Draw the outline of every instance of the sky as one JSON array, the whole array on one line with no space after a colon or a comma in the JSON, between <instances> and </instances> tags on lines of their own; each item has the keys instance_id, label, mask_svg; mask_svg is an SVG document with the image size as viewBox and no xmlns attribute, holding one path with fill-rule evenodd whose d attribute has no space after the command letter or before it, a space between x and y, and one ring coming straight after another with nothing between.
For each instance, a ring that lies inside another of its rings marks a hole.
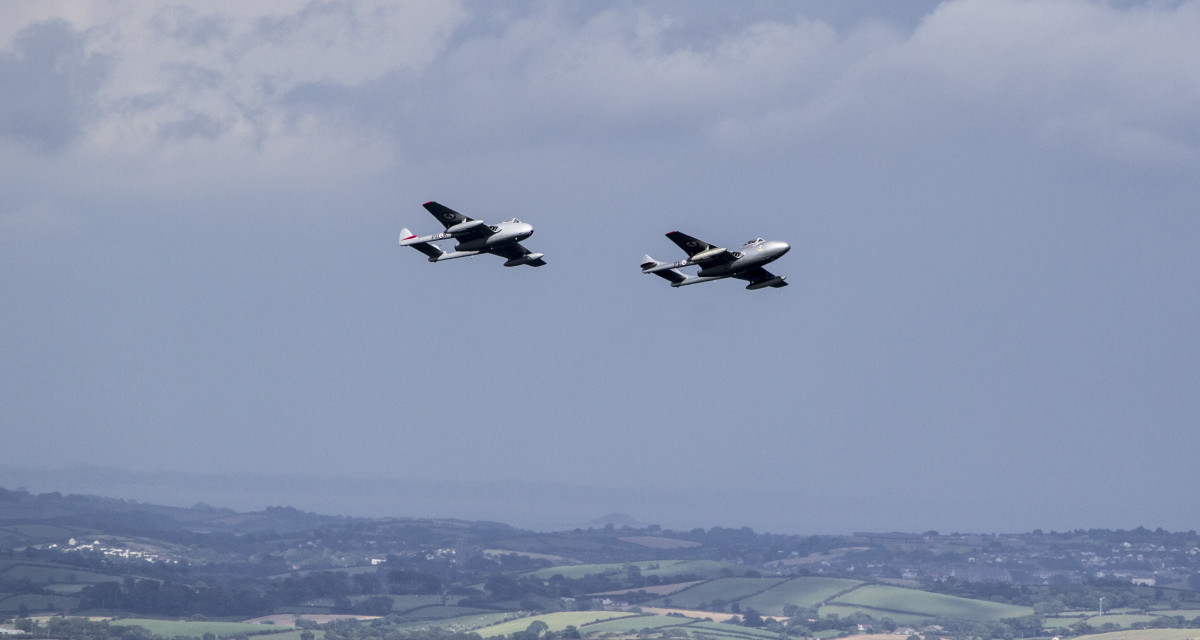
<instances>
[{"instance_id":1,"label":"sky","mask_svg":"<svg viewBox=\"0 0 1200 640\"><path fill-rule=\"evenodd\" d=\"M1200 478L1200 25L1200 1L641 2L173 2L9 0L0 13L0 484L189 505L196 501L247 509L283 504L333 514L495 519L523 526L566 529L614 511L666 527L746 526L779 534L872 531L1012 532L1088 528L1200 529L1200 506L1185 498ZM676 229L730 249L756 237L790 242L792 251L771 266L791 287L754 291L731 279L676 289L638 269L643 254L670 261L683 256L663 234ZM536 228L526 243L548 266L506 268L492 255L433 264L397 242L400 230L441 231L421 204L432 199L486 222L518 217Z\"/></svg>"}]
</instances>

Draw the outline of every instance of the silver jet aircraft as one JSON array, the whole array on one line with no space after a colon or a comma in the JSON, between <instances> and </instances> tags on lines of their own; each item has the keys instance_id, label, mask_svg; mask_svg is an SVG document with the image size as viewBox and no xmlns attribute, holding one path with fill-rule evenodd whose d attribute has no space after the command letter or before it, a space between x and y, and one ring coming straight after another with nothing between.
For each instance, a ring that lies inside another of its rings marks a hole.
<instances>
[{"instance_id":1,"label":"silver jet aircraft","mask_svg":"<svg viewBox=\"0 0 1200 640\"><path fill-rule=\"evenodd\" d=\"M514 218L489 226L482 221L470 218L432 200L422 205L444 225L445 232L419 237L406 228L401 231L399 246L411 246L427 256L429 261L433 262L477 255L481 253L490 253L506 258L505 267L524 265L538 267L546 264L541 253L533 253L520 244L521 240L528 238L533 232L533 227ZM457 242L454 251L446 252L432 242L451 239Z\"/></svg>"},{"instance_id":2,"label":"silver jet aircraft","mask_svg":"<svg viewBox=\"0 0 1200 640\"><path fill-rule=\"evenodd\" d=\"M788 243L780 241L766 241L760 238L748 242L736 251L730 251L725 248L717 247L677 231L673 231L665 235L688 254L688 258L672 263L666 263L645 255L641 267L643 273L656 275L670 281L672 288L731 277L747 281L747 289L753 290L768 287L786 287L785 276L776 276L764 269L763 265L772 262L790 250ZM695 277L687 275L677 269L695 264L701 268Z\"/></svg>"}]
</instances>

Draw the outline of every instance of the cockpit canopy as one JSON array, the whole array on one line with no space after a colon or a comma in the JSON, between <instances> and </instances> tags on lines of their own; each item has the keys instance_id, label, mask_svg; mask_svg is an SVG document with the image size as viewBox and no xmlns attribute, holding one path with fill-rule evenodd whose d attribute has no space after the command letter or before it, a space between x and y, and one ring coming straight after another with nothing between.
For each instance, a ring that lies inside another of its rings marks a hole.
<instances>
[{"instance_id":1,"label":"cockpit canopy","mask_svg":"<svg viewBox=\"0 0 1200 640\"><path fill-rule=\"evenodd\" d=\"M518 223L522 222L520 220L516 218L506 220L502 222L507 223Z\"/></svg>"},{"instance_id":2,"label":"cockpit canopy","mask_svg":"<svg viewBox=\"0 0 1200 640\"><path fill-rule=\"evenodd\" d=\"M760 238L756 238L756 239L746 242L746 245L755 245L760 244L764 242L764 239Z\"/></svg>"}]
</instances>

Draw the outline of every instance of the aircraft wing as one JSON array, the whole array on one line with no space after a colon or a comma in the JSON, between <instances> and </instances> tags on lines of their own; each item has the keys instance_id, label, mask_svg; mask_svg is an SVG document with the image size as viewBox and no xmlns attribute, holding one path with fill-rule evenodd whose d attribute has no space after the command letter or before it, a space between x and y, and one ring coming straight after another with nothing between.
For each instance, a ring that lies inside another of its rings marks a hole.
<instances>
[{"instance_id":1,"label":"aircraft wing","mask_svg":"<svg viewBox=\"0 0 1200 640\"><path fill-rule=\"evenodd\" d=\"M529 250L519 243L515 242L503 245L487 249L488 252L505 258L509 260L519 259L531 254ZM542 255L537 253L537 257L521 263L536 267L545 265L546 263L540 256Z\"/></svg>"},{"instance_id":2,"label":"aircraft wing","mask_svg":"<svg viewBox=\"0 0 1200 640\"><path fill-rule=\"evenodd\" d=\"M689 258L695 259L696 262L702 262L706 264L720 264L733 261L736 257L726 249L714 246L706 242L677 231L672 231L665 235L688 254Z\"/></svg>"},{"instance_id":3,"label":"aircraft wing","mask_svg":"<svg viewBox=\"0 0 1200 640\"><path fill-rule=\"evenodd\" d=\"M423 205L432 215L440 221L451 235L460 241L489 236L494 233L493 229L479 220L473 219L434 201L430 201ZM461 228L454 230L456 226Z\"/></svg>"},{"instance_id":4,"label":"aircraft wing","mask_svg":"<svg viewBox=\"0 0 1200 640\"><path fill-rule=\"evenodd\" d=\"M442 223L445 228L450 228L450 227L463 222L471 221L472 219L462 214L436 202L430 201L423 205L430 213Z\"/></svg>"},{"instance_id":5,"label":"aircraft wing","mask_svg":"<svg viewBox=\"0 0 1200 640\"><path fill-rule=\"evenodd\" d=\"M788 286L787 282L771 273L762 267L756 267L739 273L733 274L733 278L740 279L749 282L749 288L760 288L753 285L776 287Z\"/></svg>"}]
</instances>

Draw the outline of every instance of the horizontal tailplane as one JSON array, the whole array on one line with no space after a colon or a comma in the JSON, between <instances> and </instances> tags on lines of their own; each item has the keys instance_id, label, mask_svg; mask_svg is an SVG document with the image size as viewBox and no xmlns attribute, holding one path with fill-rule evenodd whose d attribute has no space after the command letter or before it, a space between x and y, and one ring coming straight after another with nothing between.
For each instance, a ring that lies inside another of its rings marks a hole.
<instances>
[{"instance_id":1,"label":"horizontal tailplane","mask_svg":"<svg viewBox=\"0 0 1200 640\"><path fill-rule=\"evenodd\" d=\"M435 262L442 258L447 253L438 246L429 242L422 242L407 229L403 229L400 238L400 246L409 246L419 251L423 254L427 256L430 262Z\"/></svg>"},{"instance_id":2,"label":"horizontal tailplane","mask_svg":"<svg viewBox=\"0 0 1200 640\"><path fill-rule=\"evenodd\" d=\"M674 286L678 286L686 280L687 276L676 269L671 267L671 263L665 263L654 259L648 255L644 255L641 267L644 273L651 273L669 281Z\"/></svg>"}]
</instances>

